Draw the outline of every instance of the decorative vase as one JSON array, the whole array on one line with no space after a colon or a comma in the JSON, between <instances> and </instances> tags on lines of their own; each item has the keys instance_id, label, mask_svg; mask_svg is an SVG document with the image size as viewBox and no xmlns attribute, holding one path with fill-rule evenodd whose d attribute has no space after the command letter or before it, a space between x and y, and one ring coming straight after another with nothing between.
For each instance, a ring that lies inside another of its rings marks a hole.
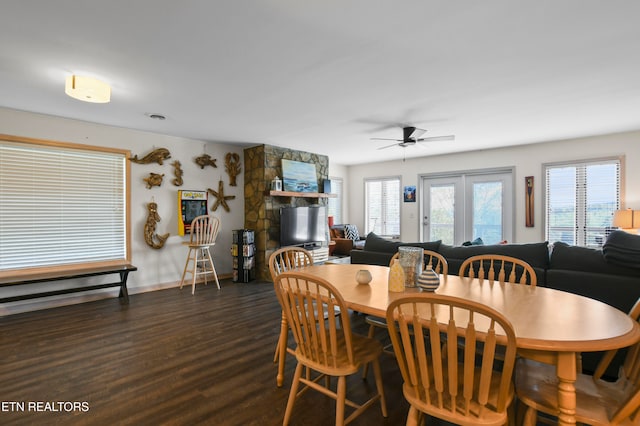
<instances>
[{"instance_id":1,"label":"decorative vase","mask_svg":"<svg viewBox=\"0 0 640 426\"><path fill-rule=\"evenodd\" d=\"M428 265L418 278L417 283L421 290L426 291L430 291L430 292L434 291L438 288L440 284L440 280L438 274Z\"/></svg>"},{"instance_id":2,"label":"decorative vase","mask_svg":"<svg viewBox=\"0 0 640 426\"><path fill-rule=\"evenodd\" d=\"M360 284L367 284L371 282L372 278L370 271L362 269L363 270L358 270L356 274L356 281Z\"/></svg>"},{"instance_id":3,"label":"decorative vase","mask_svg":"<svg viewBox=\"0 0 640 426\"><path fill-rule=\"evenodd\" d=\"M407 287L416 287L416 281L422 272L422 268L424 255L424 250L420 247L403 246L398 248L399 252L398 259L404 271L405 285Z\"/></svg>"},{"instance_id":4,"label":"decorative vase","mask_svg":"<svg viewBox=\"0 0 640 426\"><path fill-rule=\"evenodd\" d=\"M403 267L400 264L396 259L390 268L388 282L388 288L390 292L403 292L404 290L405 279Z\"/></svg>"}]
</instances>

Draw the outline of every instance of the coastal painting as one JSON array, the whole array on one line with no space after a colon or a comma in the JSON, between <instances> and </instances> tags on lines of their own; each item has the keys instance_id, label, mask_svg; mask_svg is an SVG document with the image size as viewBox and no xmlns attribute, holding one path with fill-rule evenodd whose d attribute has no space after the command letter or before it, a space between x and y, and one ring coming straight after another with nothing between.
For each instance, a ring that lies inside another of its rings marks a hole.
<instances>
[{"instance_id":1,"label":"coastal painting","mask_svg":"<svg viewBox=\"0 0 640 426\"><path fill-rule=\"evenodd\" d=\"M315 164L283 159L282 162L282 170L284 191L299 192L318 192L318 182L316 174L316 168Z\"/></svg>"}]
</instances>

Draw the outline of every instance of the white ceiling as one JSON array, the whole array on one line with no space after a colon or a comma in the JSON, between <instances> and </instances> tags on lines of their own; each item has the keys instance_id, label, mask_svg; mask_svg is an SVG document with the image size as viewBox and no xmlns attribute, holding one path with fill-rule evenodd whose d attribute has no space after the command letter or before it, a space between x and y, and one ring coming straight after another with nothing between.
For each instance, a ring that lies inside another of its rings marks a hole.
<instances>
[{"instance_id":1,"label":"white ceiling","mask_svg":"<svg viewBox=\"0 0 640 426\"><path fill-rule=\"evenodd\" d=\"M568 0L504 1L420 0L197 0L24 0L3 2L0 8L0 106L206 141L251 145L268 144L329 155L333 164L353 164L539 142L640 129L640 0ZM100 78L113 86L110 104L88 104L64 95L64 78L72 73ZM377 149L390 143L369 138L401 138L403 124L429 130L424 136L456 135L456 141L426 143L407 148ZM166 115L164 122L148 118L149 112Z\"/></svg>"}]
</instances>

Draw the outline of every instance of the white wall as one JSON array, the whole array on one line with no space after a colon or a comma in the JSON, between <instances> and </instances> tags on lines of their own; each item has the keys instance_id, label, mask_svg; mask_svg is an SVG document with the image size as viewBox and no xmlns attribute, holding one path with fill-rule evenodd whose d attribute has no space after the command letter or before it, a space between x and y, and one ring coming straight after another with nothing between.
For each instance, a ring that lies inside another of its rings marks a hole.
<instances>
[{"instance_id":1,"label":"white wall","mask_svg":"<svg viewBox=\"0 0 640 426\"><path fill-rule=\"evenodd\" d=\"M349 204L347 201L349 198L349 180L348 176L349 168L346 166L338 164L334 165L331 163L331 159L329 159L329 178L342 178L343 182L343 201L342 212L343 218L349 218Z\"/></svg>"},{"instance_id":2,"label":"white wall","mask_svg":"<svg viewBox=\"0 0 640 426\"><path fill-rule=\"evenodd\" d=\"M181 138L100 125L79 121L0 108L0 133L24 137L127 149L134 155L143 156L154 149L167 147L172 157L161 166L156 163L146 165L131 163L132 262L139 270L129 275L128 286L133 292L175 285L180 279L188 251L181 243L188 240L188 236L178 236L177 224L178 217L177 190L205 190L211 188L217 191L219 180L224 180L224 195L235 195L236 199L227 201L231 210L228 214L222 207L211 213L221 218L221 231L212 253L218 274L232 274L232 261L230 253L231 231L244 227L244 160L242 147ZM147 216L147 204L153 200L158 204L158 210L161 220L157 225L157 234L171 234L162 249L154 250L144 242L143 229ZM227 152L239 153L241 160L242 172L237 178L237 187L229 186L229 176L225 173L224 160ZM217 159L217 168L207 167L201 170L192 159L206 153ZM143 180L151 172L165 174L162 186L147 189ZM170 183L174 177L172 162L179 159L182 166L184 184L179 188ZM210 207L215 201L215 197L209 195Z\"/></svg>"},{"instance_id":3,"label":"white wall","mask_svg":"<svg viewBox=\"0 0 640 426\"><path fill-rule=\"evenodd\" d=\"M617 156L625 155L623 178L626 185L623 189L623 206L640 210L640 131L519 146L507 148L411 159L409 149L406 161L394 161L352 166L348 167L348 176L345 181L349 194L345 199L350 214L346 217L348 222L356 224L364 233L364 178L401 175L401 186L414 185L419 188L419 175L433 173L507 167L513 167L515 174L515 225L514 242L520 243L542 241L544 237L543 218L543 191L542 165L546 163ZM406 241L416 241L420 238L421 226L421 196L419 189L416 203L401 203L401 240ZM535 224L533 228L525 228L525 197L524 180L525 176L534 176L535 190L534 194Z\"/></svg>"}]
</instances>

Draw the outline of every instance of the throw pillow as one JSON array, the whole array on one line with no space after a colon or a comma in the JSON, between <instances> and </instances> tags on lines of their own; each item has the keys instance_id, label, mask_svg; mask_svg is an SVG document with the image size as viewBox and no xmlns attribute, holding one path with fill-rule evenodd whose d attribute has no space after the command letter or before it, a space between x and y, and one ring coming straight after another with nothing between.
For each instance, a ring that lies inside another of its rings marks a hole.
<instances>
[{"instance_id":1,"label":"throw pillow","mask_svg":"<svg viewBox=\"0 0 640 426\"><path fill-rule=\"evenodd\" d=\"M347 224L344 226L345 234L345 238L350 239L354 241L356 241L360 239L357 227L354 225Z\"/></svg>"}]
</instances>

